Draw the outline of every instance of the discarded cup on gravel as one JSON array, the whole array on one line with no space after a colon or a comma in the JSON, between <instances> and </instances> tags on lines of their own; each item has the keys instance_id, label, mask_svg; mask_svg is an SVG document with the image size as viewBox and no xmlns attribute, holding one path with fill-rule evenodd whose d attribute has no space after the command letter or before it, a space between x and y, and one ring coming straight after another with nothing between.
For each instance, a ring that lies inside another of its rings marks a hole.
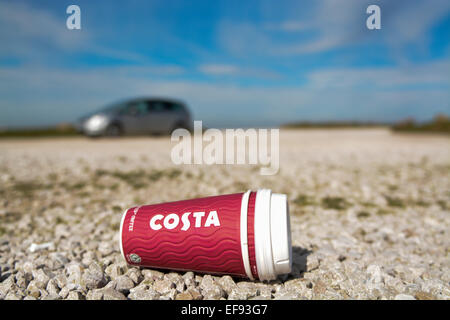
<instances>
[{"instance_id":1,"label":"discarded cup on gravel","mask_svg":"<svg viewBox=\"0 0 450 320\"><path fill-rule=\"evenodd\" d=\"M274 280L278 275L290 273L292 264L292 251L289 212L286 195L274 193L266 189L261 189L256 192L249 191L242 193L207 197L159 204L138 206L127 209L123 215L120 226L120 250L128 265L216 274L228 274L234 276L263 280Z\"/></svg>"}]
</instances>

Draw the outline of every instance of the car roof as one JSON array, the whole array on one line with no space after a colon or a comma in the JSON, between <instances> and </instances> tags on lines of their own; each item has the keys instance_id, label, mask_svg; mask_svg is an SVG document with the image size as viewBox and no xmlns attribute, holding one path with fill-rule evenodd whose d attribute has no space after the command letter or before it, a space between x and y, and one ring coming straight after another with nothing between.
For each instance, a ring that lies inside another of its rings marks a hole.
<instances>
[{"instance_id":1,"label":"car roof","mask_svg":"<svg viewBox=\"0 0 450 320\"><path fill-rule=\"evenodd\" d=\"M156 102L161 102L174 103L179 104L185 106L185 104L184 102L177 99L161 97L140 97L138 98L130 99L125 102L129 102L147 101Z\"/></svg>"}]
</instances>

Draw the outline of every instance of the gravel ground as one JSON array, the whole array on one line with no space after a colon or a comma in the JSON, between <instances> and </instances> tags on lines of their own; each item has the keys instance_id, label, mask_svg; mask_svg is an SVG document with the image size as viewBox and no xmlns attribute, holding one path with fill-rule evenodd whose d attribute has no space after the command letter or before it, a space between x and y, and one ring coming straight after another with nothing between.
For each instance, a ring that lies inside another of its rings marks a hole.
<instances>
[{"instance_id":1,"label":"gravel ground","mask_svg":"<svg viewBox=\"0 0 450 320\"><path fill-rule=\"evenodd\" d=\"M395 135L384 129L362 130L330 130L282 131L280 137L281 172L274 176L261 176L256 166L174 166L170 161L171 144L168 137L87 140L83 138L0 140L0 299L288 299L450 299L449 225L450 191L450 139L443 136ZM291 214L293 249L293 272L270 283L254 282L229 277L129 267L120 255L118 244L118 232L121 215L124 209L136 204L145 204L245 191L260 188L269 188L276 192L288 194Z\"/></svg>"}]
</instances>

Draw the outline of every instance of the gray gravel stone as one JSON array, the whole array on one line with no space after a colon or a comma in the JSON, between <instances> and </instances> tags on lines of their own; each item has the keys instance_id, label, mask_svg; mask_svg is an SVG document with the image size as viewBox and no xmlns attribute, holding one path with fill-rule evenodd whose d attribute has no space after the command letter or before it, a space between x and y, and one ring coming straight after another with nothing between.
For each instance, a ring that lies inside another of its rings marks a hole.
<instances>
[{"instance_id":1,"label":"gray gravel stone","mask_svg":"<svg viewBox=\"0 0 450 320\"><path fill-rule=\"evenodd\" d=\"M218 300L225 297L225 292L220 288L221 287L217 285L206 289L203 289L202 292L203 299L210 300Z\"/></svg>"},{"instance_id":2,"label":"gray gravel stone","mask_svg":"<svg viewBox=\"0 0 450 320\"><path fill-rule=\"evenodd\" d=\"M71 292L67 286L64 286L59 292L59 296L64 299L68 296L70 292Z\"/></svg>"},{"instance_id":3,"label":"gray gravel stone","mask_svg":"<svg viewBox=\"0 0 450 320\"><path fill-rule=\"evenodd\" d=\"M94 252L92 251L88 251L83 254L82 262L85 266L89 266L92 262L96 260L96 256Z\"/></svg>"},{"instance_id":4,"label":"gray gravel stone","mask_svg":"<svg viewBox=\"0 0 450 320\"><path fill-rule=\"evenodd\" d=\"M68 262L69 264L69 260L64 254L57 252L53 252L49 254L49 258L52 260L53 264L53 268L56 269L63 268Z\"/></svg>"},{"instance_id":5,"label":"gray gravel stone","mask_svg":"<svg viewBox=\"0 0 450 320\"><path fill-rule=\"evenodd\" d=\"M66 299L69 300L84 300L85 298L81 292L77 291L73 291L69 292Z\"/></svg>"},{"instance_id":6,"label":"gray gravel stone","mask_svg":"<svg viewBox=\"0 0 450 320\"><path fill-rule=\"evenodd\" d=\"M62 224L58 224L55 228L54 231L55 237L58 238L69 238L71 234L69 229L68 226Z\"/></svg>"},{"instance_id":7,"label":"gray gravel stone","mask_svg":"<svg viewBox=\"0 0 450 320\"><path fill-rule=\"evenodd\" d=\"M17 285L18 286L22 289L25 289L33 278L32 274L30 273L26 273L21 270L19 270L15 275L15 281Z\"/></svg>"},{"instance_id":8,"label":"gray gravel stone","mask_svg":"<svg viewBox=\"0 0 450 320\"><path fill-rule=\"evenodd\" d=\"M271 300L271 296L269 295L260 295L258 296L257 296L249 298L249 300Z\"/></svg>"},{"instance_id":9,"label":"gray gravel stone","mask_svg":"<svg viewBox=\"0 0 450 320\"><path fill-rule=\"evenodd\" d=\"M126 300L126 297L120 292L110 288L106 288L108 289L99 289L102 290L103 298L103 300Z\"/></svg>"},{"instance_id":10,"label":"gray gravel stone","mask_svg":"<svg viewBox=\"0 0 450 320\"><path fill-rule=\"evenodd\" d=\"M221 298L226 296L226 295L225 291L221 288L219 284L215 282L214 278L210 275L204 275L200 284L201 292L204 299L211 300L217 300Z\"/></svg>"},{"instance_id":11,"label":"gray gravel stone","mask_svg":"<svg viewBox=\"0 0 450 320\"><path fill-rule=\"evenodd\" d=\"M175 300L193 300L193 298L190 292L188 291L184 292L182 292L177 294Z\"/></svg>"},{"instance_id":12,"label":"gray gravel stone","mask_svg":"<svg viewBox=\"0 0 450 320\"><path fill-rule=\"evenodd\" d=\"M126 267L120 264L116 263L110 265L105 268L105 272L111 279L115 279L120 276L125 274L127 270L126 271Z\"/></svg>"},{"instance_id":13,"label":"gray gravel stone","mask_svg":"<svg viewBox=\"0 0 450 320\"><path fill-rule=\"evenodd\" d=\"M194 280L196 285L199 285L202 281L203 277L200 275L195 275Z\"/></svg>"},{"instance_id":14,"label":"gray gravel stone","mask_svg":"<svg viewBox=\"0 0 450 320\"><path fill-rule=\"evenodd\" d=\"M199 285L201 289L206 289L215 285L216 285L214 278L210 275L207 274L202 277Z\"/></svg>"},{"instance_id":15,"label":"gray gravel stone","mask_svg":"<svg viewBox=\"0 0 450 320\"><path fill-rule=\"evenodd\" d=\"M163 280L158 280L154 281L153 286L154 290L155 290L162 295L165 295L170 293L171 291L172 288L173 290L176 286L175 285L172 281L165 279Z\"/></svg>"},{"instance_id":16,"label":"gray gravel stone","mask_svg":"<svg viewBox=\"0 0 450 320\"><path fill-rule=\"evenodd\" d=\"M159 297L162 299L167 300L175 300L176 296L178 292L175 288L170 289L168 292L167 292Z\"/></svg>"},{"instance_id":17,"label":"gray gravel stone","mask_svg":"<svg viewBox=\"0 0 450 320\"><path fill-rule=\"evenodd\" d=\"M135 284L137 284L141 281L142 281L144 277L138 268L132 268L131 270L130 268L126 274Z\"/></svg>"},{"instance_id":18,"label":"gray gravel stone","mask_svg":"<svg viewBox=\"0 0 450 320\"><path fill-rule=\"evenodd\" d=\"M103 297L103 291L106 289L104 288L100 289L89 290L87 294L86 295L86 300L101 300ZM115 290L113 289L112 289L113 291Z\"/></svg>"},{"instance_id":19,"label":"gray gravel stone","mask_svg":"<svg viewBox=\"0 0 450 320\"><path fill-rule=\"evenodd\" d=\"M3 299L9 292L15 288L14 278L12 275L7 278L7 279L0 283L0 299Z\"/></svg>"},{"instance_id":20,"label":"gray gravel stone","mask_svg":"<svg viewBox=\"0 0 450 320\"><path fill-rule=\"evenodd\" d=\"M4 299L5 300L22 300L22 296L18 295L17 293L10 291L6 296Z\"/></svg>"},{"instance_id":21,"label":"gray gravel stone","mask_svg":"<svg viewBox=\"0 0 450 320\"><path fill-rule=\"evenodd\" d=\"M90 264L89 269L84 271L83 276L83 281L85 286L89 289L95 289L100 288L106 285L108 281L106 279L102 269L98 264L94 262Z\"/></svg>"},{"instance_id":22,"label":"gray gravel stone","mask_svg":"<svg viewBox=\"0 0 450 320\"><path fill-rule=\"evenodd\" d=\"M67 283L76 286L81 286L82 280L82 271L83 269L81 265L77 263L71 263L65 267L65 272L67 276Z\"/></svg>"},{"instance_id":23,"label":"gray gravel stone","mask_svg":"<svg viewBox=\"0 0 450 320\"><path fill-rule=\"evenodd\" d=\"M203 297L199 289L195 287L188 287L186 291L192 296L192 300L202 300L203 298Z\"/></svg>"},{"instance_id":24,"label":"gray gravel stone","mask_svg":"<svg viewBox=\"0 0 450 320\"><path fill-rule=\"evenodd\" d=\"M32 273L34 269L35 271L35 267L33 263L29 261L27 261L23 263L22 268L25 273L33 274Z\"/></svg>"},{"instance_id":25,"label":"gray gravel stone","mask_svg":"<svg viewBox=\"0 0 450 320\"><path fill-rule=\"evenodd\" d=\"M194 273L190 271L188 272L187 272L182 276L184 281L185 285L189 287L190 286L195 286Z\"/></svg>"},{"instance_id":26,"label":"gray gravel stone","mask_svg":"<svg viewBox=\"0 0 450 320\"><path fill-rule=\"evenodd\" d=\"M436 136L421 139L393 134L383 129L347 131L280 131L280 142L286 147L279 150L283 168L277 175L260 177L249 167L185 167L180 178L167 174L174 168L166 161L171 149L160 138L117 142L97 141L94 148L77 138L58 141L24 140L19 144L7 140L1 141L0 174L2 197L0 201L0 220L6 233L0 237L0 299L94 299L113 298L148 299L392 299L406 298L450 300L450 275L448 264L449 197L450 181L447 174L450 156L448 137ZM201 194L221 194L237 192L235 181L250 180L252 189L266 183L272 190L287 193L289 200L293 250L292 272L268 283L221 276L128 266L119 251L118 232L122 209L144 201L150 203L195 197ZM144 176L150 176L157 168L164 178L152 182L148 187L135 189L127 180L116 176L118 166L122 177L141 169ZM28 250L32 244L43 244L53 242L52 248L32 252ZM153 150L145 162L141 159L142 154L127 152L132 144L132 150ZM26 184L34 190L25 197L18 190ZM126 153L126 161L115 161ZM174 184L179 187L177 193L172 192Z\"/></svg>"},{"instance_id":27,"label":"gray gravel stone","mask_svg":"<svg viewBox=\"0 0 450 320\"><path fill-rule=\"evenodd\" d=\"M41 291L34 280L32 280L27 287L26 291L27 293L27 295L29 295L37 299L38 298L41 296Z\"/></svg>"},{"instance_id":28,"label":"gray gravel stone","mask_svg":"<svg viewBox=\"0 0 450 320\"><path fill-rule=\"evenodd\" d=\"M41 289L41 288L45 288L50 279L45 273L42 269L38 269L33 271L33 280L36 286Z\"/></svg>"},{"instance_id":29,"label":"gray gravel stone","mask_svg":"<svg viewBox=\"0 0 450 320\"><path fill-rule=\"evenodd\" d=\"M380 266L376 265L371 265L367 267L367 272L369 275L369 280L368 278L369 283L376 285L381 284L383 280L382 272Z\"/></svg>"},{"instance_id":30,"label":"gray gravel stone","mask_svg":"<svg viewBox=\"0 0 450 320\"><path fill-rule=\"evenodd\" d=\"M106 256L109 255L114 252L114 249L110 242L101 242L98 247L98 251L102 256Z\"/></svg>"},{"instance_id":31,"label":"gray gravel stone","mask_svg":"<svg viewBox=\"0 0 450 320\"><path fill-rule=\"evenodd\" d=\"M293 279L289 280L284 283L284 287L287 291L302 292L309 290L307 287L307 280L306 280L302 278L300 279Z\"/></svg>"},{"instance_id":32,"label":"gray gravel stone","mask_svg":"<svg viewBox=\"0 0 450 320\"><path fill-rule=\"evenodd\" d=\"M116 281L115 289L120 292L126 295L127 294L129 293L130 289L132 289L135 285L134 283L128 276L124 275L117 278Z\"/></svg>"},{"instance_id":33,"label":"gray gravel stone","mask_svg":"<svg viewBox=\"0 0 450 320\"><path fill-rule=\"evenodd\" d=\"M222 288L214 279L211 275L207 274L208 275L204 275L199 285L203 296L203 299L210 300L217 300L221 298L225 297L226 293Z\"/></svg>"},{"instance_id":34,"label":"gray gravel stone","mask_svg":"<svg viewBox=\"0 0 450 320\"><path fill-rule=\"evenodd\" d=\"M134 289L130 289L130 294L129 292L128 298L132 300L156 300L160 298L160 294L154 290L150 288L145 289L141 288L132 288Z\"/></svg>"},{"instance_id":35,"label":"gray gravel stone","mask_svg":"<svg viewBox=\"0 0 450 320\"><path fill-rule=\"evenodd\" d=\"M320 262L319 258L315 255L309 255L305 257L306 261L306 270L308 271L312 271L318 268L320 264Z\"/></svg>"},{"instance_id":36,"label":"gray gravel stone","mask_svg":"<svg viewBox=\"0 0 450 320\"><path fill-rule=\"evenodd\" d=\"M185 288L185 284L184 279L182 276L177 273L173 272L171 272L169 273L164 275L164 279L168 280L174 283L175 285L176 290L179 292L183 292Z\"/></svg>"},{"instance_id":37,"label":"gray gravel stone","mask_svg":"<svg viewBox=\"0 0 450 320\"><path fill-rule=\"evenodd\" d=\"M305 299L299 294L301 293L289 292L285 292L287 293L279 294L275 295L274 301L275 300L300 300Z\"/></svg>"},{"instance_id":38,"label":"gray gravel stone","mask_svg":"<svg viewBox=\"0 0 450 320\"><path fill-rule=\"evenodd\" d=\"M159 271L148 269L143 269L141 272L145 279L158 280L162 280L165 274Z\"/></svg>"},{"instance_id":39,"label":"gray gravel stone","mask_svg":"<svg viewBox=\"0 0 450 320\"><path fill-rule=\"evenodd\" d=\"M60 300L61 298L62 297L57 294L50 294L46 295L46 296L41 299L43 300Z\"/></svg>"},{"instance_id":40,"label":"gray gravel stone","mask_svg":"<svg viewBox=\"0 0 450 320\"><path fill-rule=\"evenodd\" d=\"M228 299L231 300L247 300L248 298L248 297L247 293L240 290L236 288L235 289L231 289L233 290L228 294Z\"/></svg>"},{"instance_id":41,"label":"gray gravel stone","mask_svg":"<svg viewBox=\"0 0 450 320\"><path fill-rule=\"evenodd\" d=\"M405 294L399 294L395 296L395 300L416 300L413 296Z\"/></svg>"},{"instance_id":42,"label":"gray gravel stone","mask_svg":"<svg viewBox=\"0 0 450 320\"><path fill-rule=\"evenodd\" d=\"M222 276L218 281L219 284L222 288L227 294L230 294L232 290L236 288L236 284L232 278L231 276L225 275L226 276Z\"/></svg>"},{"instance_id":43,"label":"gray gravel stone","mask_svg":"<svg viewBox=\"0 0 450 320\"><path fill-rule=\"evenodd\" d=\"M57 282L55 278L53 278L49 280L46 287L46 291L51 295L56 296L54 295L59 295L59 292L60 290L57 284Z\"/></svg>"},{"instance_id":44,"label":"gray gravel stone","mask_svg":"<svg viewBox=\"0 0 450 320\"><path fill-rule=\"evenodd\" d=\"M66 277L62 272L54 277L54 279L58 287L62 289L64 287L67 285L67 279Z\"/></svg>"}]
</instances>

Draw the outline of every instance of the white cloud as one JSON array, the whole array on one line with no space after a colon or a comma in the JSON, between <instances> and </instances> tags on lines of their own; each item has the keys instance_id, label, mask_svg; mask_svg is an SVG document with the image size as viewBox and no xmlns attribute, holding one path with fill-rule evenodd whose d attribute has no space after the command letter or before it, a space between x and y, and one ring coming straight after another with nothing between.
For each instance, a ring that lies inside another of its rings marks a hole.
<instances>
[{"instance_id":1,"label":"white cloud","mask_svg":"<svg viewBox=\"0 0 450 320\"><path fill-rule=\"evenodd\" d=\"M0 126L36 123L52 123L72 120L105 104L123 98L139 96L168 96L186 101L193 111L195 119L204 120L206 126L259 126L274 125L299 120L328 120L332 119L361 120L396 120L408 116L424 119L432 117L436 112L448 112L450 108L450 86L448 77L450 61L443 61L407 68L397 67L381 69L334 69L311 72L306 78L310 81L305 85L277 87L254 86L244 87L214 82L199 82L184 80L170 80L145 76L146 71L137 69L132 72L126 72L117 68L98 68L80 71L21 67L0 69Z\"/></svg>"},{"instance_id":2,"label":"white cloud","mask_svg":"<svg viewBox=\"0 0 450 320\"><path fill-rule=\"evenodd\" d=\"M202 64L198 66L198 70L206 75L213 76L219 76L221 77L226 76L247 77L267 79L280 79L280 74L274 71L268 69L258 68L245 67L228 64Z\"/></svg>"},{"instance_id":3,"label":"white cloud","mask_svg":"<svg viewBox=\"0 0 450 320\"><path fill-rule=\"evenodd\" d=\"M274 31L296 32L301 31L305 31L310 30L312 26L311 25L301 21L289 20L278 23L269 23L265 24L264 28L265 30Z\"/></svg>"},{"instance_id":4,"label":"white cloud","mask_svg":"<svg viewBox=\"0 0 450 320\"><path fill-rule=\"evenodd\" d=\"M393 67L342 68L338 68L313 71L308 76L309 82L308 87L321 88L341 88L345 89L354 88L369 87L375 89L398 89L399 87L414 86L429 86L450 88L450 60L440 60L442 61L429 62L424 64L404 65Z\"/></svg>"},{"instance_id":5,"label":"white cloud","mask_svg":"<svg viewBox=\"0 0 450 320\"><path fill-rule=\"evenodd\" d=\"M124 50L108 48L99 44L99 36L93 33L82 26L82 30L68 30L66 26L66 13L62 11L61 16L57 16L48 11L27 5L23 3L11 2L0 2L0 37L1 41L0 52L0 57L3 56L25 59L26 63L33 62L40 64L54 60L59 54L76 53L90 53L106 57L138 62L143 62L147 59L142 55Z\"/></svg>"},{"instance_id":6,"label":"white cloud","mask_svg":"<svg viewBox=\"0 0 450 320\"><path fill-rule=\"evenodd\" d=\"M92 34L83 29L79 33L65 29L64 15L58 18L48 12L12 2L0 3L0 56L12 56L22 58L36 67L25 66L0 68L0 126L46 123L72 120L78 116L117 99L144 95L171 96L187 101L192 108L196 119L205 120L208 126L237 125L273 125L298 120L360 119L365 120L393 120L406 116L414 116L420 119L430 117L436 112L449 110L450 93L449 86L450 62L446 60L419 65L408 64L395 67L347 68L320 69L301 75L307 79L306 85L240 86L220 83L220 77L246 77L275 78L281 75L268 69L222 63L202 63L196 68L204 74L216 77L214 82L198 82L181 78L187 72L183 67L175 65L151 66L141 54L95 44L99 35ZM255 55L290 55L320 52L365 41L368 34L374 42L381 41L399 49L408 44L423 45L430 29L448 10L449 4L440 0L411 2L379 0L382 11L382 33L369 33L365 27L365 2L358 0L337 1L328 0L319 3L309 18L257 24L223 21L219 27L219 39L228 51L248 57ZM41 66L60 52L73 52L91 52L103 56L142 62L139 66L99 67L86 70L58 69ZM281 33L289 33L289 41L276 37ZM214 57L209 56L204 61L212 61ZM301 37L291 38L297 32ZM178 76L175 81L169 76Z\"/></svg>"},{"instance_id":7,"label":"white cloud","mask_svg":"<svg viewBox=\"0 0 450 320\"><path fill-rule=\"evenodd\" d=\"M315 2L315 7L306 9L311 13L306 17L298 20L292 19L282 20L277 23L273 22L253 23L226 20L221 22L218 27L218 38L223 47L230 52L237 55L261 54L272 55L296 55L317 53L356 44L371 43L379 43L386 44L394 50L402 50L407 45L422 47L426 45L428 33L432 27L450 13L450 2L446 0L417 0L413 1L401 0L394 1L384 0L345 0L325 0ZM371 4L378 4L381 9L381 30L373 31L366 29L366 22L367 16L366 9ZM281 40L280 33L287 33L292 37L287 40ZM299 37L293 37L296 33Z\"/></svg>"},{"instance_id":8,"label":"white cloud","mask_svg":"<svg viewBox=\"0 0 450 320\"><path fill-rule=\"evenodd\" d=\"M0 48L0 53L7 54L25 55L29 56L37 52L32 48L38 48L42 46L50 46L58 48L62 50L73 50L90 39L91 35L86 31L81 32L75 31L69 33L65 24L64 15L62 15L63 19L58 19L46 10L31 7L22 3L8 2L9 3L2 2L0 5L0 37L2 40L2 45Z\"/></svg>"},{"instance_id":9,"label":"white cloud","mask_svg":"<svg viewBox=\"0 0 450 320\"><path fill-rule=\"evenodd\" d=\"M213 75L225 75L236 74L239 70L236 66L232 65L220 64L205 64L199 66L199 70L204 73L206 74Z\"/></svg>"}]
</instances>

